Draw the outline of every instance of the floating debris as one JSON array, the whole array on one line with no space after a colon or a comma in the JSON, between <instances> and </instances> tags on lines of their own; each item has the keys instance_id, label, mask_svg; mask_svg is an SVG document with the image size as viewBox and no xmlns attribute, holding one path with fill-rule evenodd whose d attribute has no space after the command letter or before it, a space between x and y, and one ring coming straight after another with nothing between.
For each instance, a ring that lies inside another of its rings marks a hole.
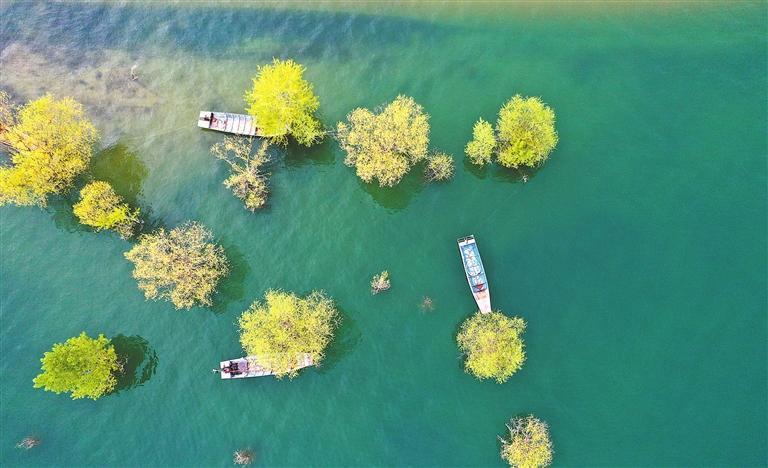
<instances>
[{"instance_id":1,"label":"floating debris","mask_svg":"<svg viewBox=\"0 0 768 468\"><path fill-rule=\"evenodd\" d=\"M234 452L233 461L236 465L249 465L253 462L254 456L253 452L249 450L244 449L242 450L238 450Z\"/></svg>"},{"instance_id":2,"label":"floating debris","mask_svg":"<svg viewBox=\"0 0 768 468\"><path fill-rule=\"evenodd\" d=\"M434 303L432 299L428 296L424 296L424 297L421 302L420 307L423 311L430 311L434 310Z\"/></svg>"},{"instance_id":3,"label":"floating debris","mask_svg":"<svg viewBox=\"0 0 768 468\"><path fill-rule=\"evenodd\" d=\"M389 273L385 270L379 274L375 275L372 280L371 285L371 293L374 295L384 291L389 290L391 286L389 278Z\"/></svg>"}]
</instances>

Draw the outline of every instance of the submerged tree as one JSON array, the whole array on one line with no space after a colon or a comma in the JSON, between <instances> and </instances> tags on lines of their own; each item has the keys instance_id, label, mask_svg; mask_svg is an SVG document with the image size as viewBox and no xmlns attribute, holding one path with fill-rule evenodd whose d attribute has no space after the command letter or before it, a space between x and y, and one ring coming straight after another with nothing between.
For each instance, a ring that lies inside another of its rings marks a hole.
<instances>
[{"instance_id":1,"label":"submerged tree","mask_svg":"<svg viewBox=\"0 0 768 468\"><path fill-rule=\"evenodd\" d=\"M537 97L525 98L516 94L500 109L495 132L489 123L481 119L475 125L473 131L473 140L468 143L465 150L468 157L473 164L484 165L490 161L494 152L499 165L516 168L523 166L536 167L545 161L558 142L558 137L555 127L555 112Z\"/></svg>"},{"instance_id":2,"label":"submerged tree","mask_svg":"<svg viewBox=\"0 0 768 468\"><path fill-rule=\"evenodd\" d=\"M108 182L96 181L86 185L80 192L80 201L73 206L73 211L82 224L92 227L98 231L105 229L115 230L124 240L130 238L139 222L139 209L132 210L114 190Z\"/></svg>"},{"instance_id":3,"label":"submerged tree","mask_svg":"<svg viewBox=\"0 0 768 468\"><path fill-rule=\"evenodd\" d=\"M94 144L97 138L97 131L86 117L82 105L70 98L56 99L49 94L28 103L16 111L5 93L0 99L0 141L9 149L11 164L0 167L0 205L10 204L46 206L47 197L52 194L60 194L71 187L76 177L86 169L91 159Z\"/></svg>"},{"instance_id":4,"label":"submerged tree","mask_svg":"<svg viewBox=\"0 0 768 468\"><path fill-rule=\"evenodd\" d=\"M466 154L473 164L482 166L490 162L497 144L493 127L490 123L480 118L475 124L473 130L473 140L468 143L465 149Z\"/></svg>"},{"instance_id":5,"label":"submerged tree","mask_svg":"<svg viewBox=\"0 0 768 468\"><path fill-rule=\"evenodd\" d=\"M513 418L507 426L509 433L509 438L499 438L501 442L501 457L513 467L523 467L527 468L544 467L551 464L553 451L547 424L531 415L520 418Z\"/></svg>"},{"instance_id":6,"label":"submerged tree","mask_svg":"<svg viewBox=\"0 0 768 468\"><path fill-rule=\"evenodd\" d=\"M232 190L233 194L243 202L247 210L254 211L266 205L268 195L267 174L261 172L261 167L269 161L267 153L269 142L263 141L256 153L252 155L253 139L227 136L224 140L215 144L211 148L211 152L216 158L224 161L230 166L232 173L223 183L227 188Z\"/></svg>"},{"instance_id":7,"label":"submerged tree","mask_svg":"<svg viewBox=\"0 0 768 468\"><path fill-rule=\"evenodd\" d=\"M316 366L323 360L325 349L332 339L339 320L339 315L332 300L322 292L314 291L305 297L278 290L269 290L265 295L265 302L255 302L240 316L239 323L241 344L247 355L258 355L278 377L287 376L291 379L298 374L297 361L304 353L309 354Z\"/></svg>"},{"instance_id":8,"label":"submerged tree","mask_svg":"<svg viewBox=\"0 0 768 468\"><path fill-rule=\"evenodd\" d=\"M363 181L370 183L376 180L380 186L392 186L397 184L413 165L427 157L429 138L429 116L413 98L405 96L399 96L376 114L365 108L357 108L348 114L346 123L340 122L337 126L337 138L343 150L347 153L345 164L356 169L356 173Z\"/></svg>"},{"instance_id":9,"label":"submerged tree","mask_svg":"<svg viewBox=\"0 0 768 468\"><path fill-rule=\"evenodd\" d=\"M521 367L525 359L524 346L521 335L525 329L525 322L519 317L510 318L499 312L477 313L465 321L461 326L457 338L460 351L466 356L465 367L466 371L481 379L492 378L499 383L503 383Z\"/></svg>"},{"instance_id":10,"label":"submerged tree","mask_svg":"<svg viewBox=\"0 0 768 468\"><path fill-rule=\"evenodd\" d=\"M391 285L388 271L385 270L380 273L374 276L371 282L371 293L374 295L387 290L390 289Z\"/></svg>"},{"instance_id":11,"label":"submerged tree","mask_svg":"<svg viewBox=\"0 0 768 468\"><path fill-rule=\"evenodd\" d=\"M444 153L438 152L429 157L425 169L425 177L428 182L449 180L453 176L454 170L454 162L452 157Z\"/></svg>"},{"instance_id":12,"label":"submerged tree","mask_svg":"<svg viewBox=\"0 0 768 468\"><path fill-rule=\"evenodd\" d=\"M254 455L252 451L246 449L242 449L234 452L233 458L233 462L237 465L250 465L254 459Z\"/></svg>"},{"instance_id":13,"label":"submerged tree","mask_svg":"<svg viewBox=\"0 0 768 468\"><path fill-rule=\"evenodd\" d=\"M24 438L14 446L17 448L28 450L36 446L40 445L41 441L38 437L32 436L28 436Z\"/></svg>"},{"instance_id":14,"label":"submerged tree","mask_svg":"<svg viewBox=\"0 0 768 468\"><path fill-rule=\"evenodd\" d=\"M114 374L119 368L118 359L114 348L109 341L102 335L95 339L82 332L79 336L70 338L64 343L55 343L51 351L45 353L42 359L42 372L34 380L34 387L57 393L70 392L73 399L77 399L87 397L95 400L113 390L117 381Z\"/></svg>"},{"instance_id":15,"label":"submerged tree","mask_svg":"<svg viewBox=\"0 0 768 468\"><path fill-rule=\"evenodd\" d=\"M292 60L284 60L274 59L271 64L258 67L257 74L253 79L253 88L244 96L248 105L247 112L256 119L257 125L263 134L277 142L286 143L288 135L292 135L301 145L309 146L321 140L324 133L320 121L314 116L320 104L313 91L312 85L303 78L305 68Z\"/></svg>"},{"instance_id":16,"label":"submerged tree","mask_svg":"<svg viewBox=\"0 0 768 468\"><path fill-rule=\"evenodd\" d=\"M553 110L542 102L540 98L536 97L524 98L517 94L501 108L497 125L499 147L498 162L505 167L515 167L523 166L534 167L545 161L558 142L558 138L555 128L555 115Z\"/></svg>"},{"instance_id":17,"label":"submerged tree","mask_svg":"<svg viewBox=\"0 0 768 468\"><path fill-rule=\"evenodd\" d=\"M177 309L188 309L198 304L208 306L212 305L211 298L219 282L228 272L228 264L223 248L211 242L213 235L198 222L189 222L168 232L161 228L154 233L142 235L137 245L123 255L134 264L133 276L138 281L138 285L148 299L169 299Z\"/></svg>"}]
</instances>

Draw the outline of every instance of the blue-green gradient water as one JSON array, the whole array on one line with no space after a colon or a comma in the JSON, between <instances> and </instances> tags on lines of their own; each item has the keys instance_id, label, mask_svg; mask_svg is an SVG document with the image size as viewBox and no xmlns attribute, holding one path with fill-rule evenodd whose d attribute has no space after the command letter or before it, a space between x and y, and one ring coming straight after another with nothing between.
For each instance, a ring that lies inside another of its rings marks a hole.
<instances>
[{"instance_id":1,"label":"blue-green gradient water","mask_svg":"<svg viewBox=\"0 0 768 468\"><path fill-rule=\"evenodd\" d=\"M766 345L766 3L517 4L340 4L276 5L175 3L79 4L3 2L0 8L0 86L22 102L49 91L81 100L102 136L92 176L110 181L158 227L197 219L212 230L234 266L212 309L174 310L168 302L145 302L122 255L131 245L113 235L81 229L70 214L74 195L53 199L48 209L1 208L0 465L227 466L234 450L250 446L261 466L502 466L497 439L511 416L533 413L550 423L557 466L751 466L767 464ZM222 137L195 127L199 110L243 111L243 95L256 68L274 57L301 61L321 101L321 119L330 128L356 106L374 107L402 93L415 97L431 115L431 146L457 156L457 172L451 183L424 186L418 167L398 188L383 190L360 183L333 140L308 150L292 146L272 153L270 207L252 215L221 185L228 171L207 149ZM322 288L336 300L345 318L325 364L292 381L264 378L226 383L209 371L222 359L241 356L235 321L239 314L270 287L303 293ZM458 325L476 309L464 279L455 239L468 233L476 235L488 273L494 308L526 318L527 362L502 386L465 375L454 340ZM462 161L475 119L494 120L501 103L516 93L540 96L556 110L560 143L548 162L522 182L522 174L494 168L475 170ZM83 330L116 338L131 356L136 375L120 392L97 401L76 401L31 387L44 351ZM392 290L372 298L369 277L385 268L392 274ZM28 452L12 446L28 433L41 437L42 445ZM425 312L418 307L424 295L434 299L435 311ZM140 80L127 79L134 63Z\"/></svg>"}]
</instances>

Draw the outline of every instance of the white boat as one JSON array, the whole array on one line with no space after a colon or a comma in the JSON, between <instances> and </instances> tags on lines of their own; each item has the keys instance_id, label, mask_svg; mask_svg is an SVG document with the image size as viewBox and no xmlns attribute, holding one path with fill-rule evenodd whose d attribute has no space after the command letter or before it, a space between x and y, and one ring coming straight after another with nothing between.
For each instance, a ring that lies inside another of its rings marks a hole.
<instances>
[{"instance_id":1,"label":"white boat","mask_svg":"<svg viewBox=\"0 0 768 468\"><path fill-rule=\"evenodd\" d=\"M221 379L235 379L275 375L275 374L269 367L269 360L265 358L257 356L248 356L220 362L219 369L213 369L220 374ZM311 355L307 353L298 354L296 365L292 370L297 370L314 365L313 359Z\"/></svg>"},{"instance_id":2,"label":"white boat","mask_svg":"<svg viewBox=\"0 0 768 468\"><path fill-rule=\"evenodd\" d=\"M255 119L249 115L216 112L204 111L200 111L198 122L198 127L222 132L248 136L264 136L256 125Z\"/></svg>"},{"instance_id":3,"label":"white boat","mask_svg":"<svg viewBox=\"0 0 768 468\"><path fill-rule=\"evenodd\" d=\"M487 278L485 272L476 242L474 236L469 236L458 239L459 250L461 255L466 277L472 293L479 308L480 312L485 313L491 312L491 304Z\"/></svg>"}]
</instances>

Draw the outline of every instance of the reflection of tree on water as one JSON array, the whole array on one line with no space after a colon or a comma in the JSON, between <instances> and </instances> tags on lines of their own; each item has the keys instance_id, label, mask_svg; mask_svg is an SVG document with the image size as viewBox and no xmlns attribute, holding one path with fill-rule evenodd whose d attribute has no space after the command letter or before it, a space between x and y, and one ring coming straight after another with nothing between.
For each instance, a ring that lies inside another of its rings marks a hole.
<instances>
[{"instance_id":1,"label":"reflection of tree on water","mask_svg":"<svg viewBox=\"0 0 768 468\"><path fill-rule=\"evenodd\" d=\"M154 375L158 362L158 358L156 353L145 339L139 336L127 336L120 334L111 339L111 343L114 347L123 371L119 371L117 377L117 384L113 393L143 385Z\"/></svg>"},{"instance_id":2,"label":"reflection of tree on water","mask_svg":"<svg viewBox=\"0 0 768 468\"><path fill-rule=\"evenodd\" d=\"M344 356L348 354L359 344L362 335L354 319L353 319L340 308L337 306L340 322L333 339L326 350L325 357L318 367L318 372L325 373L332 369Z\"/></svg>"}]
</instances>

